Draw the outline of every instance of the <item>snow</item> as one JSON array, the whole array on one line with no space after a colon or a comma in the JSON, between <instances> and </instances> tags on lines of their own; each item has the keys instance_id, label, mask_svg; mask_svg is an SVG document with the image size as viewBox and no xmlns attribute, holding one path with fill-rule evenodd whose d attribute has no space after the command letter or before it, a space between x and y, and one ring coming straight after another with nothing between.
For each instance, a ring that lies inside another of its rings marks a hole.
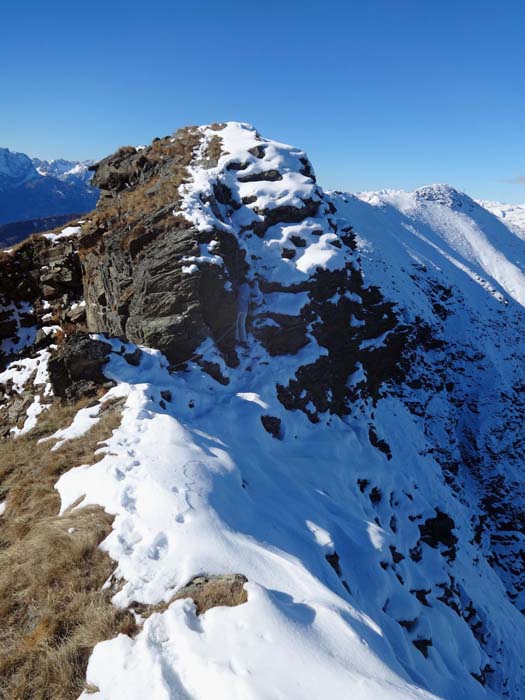
<instances>
[{"instance_id":1,"label":"snow","mask_svg":"<svg viewBox=\"0 0 525 700\"><path fill-rule=\"evenodd\" d=\"M57 441L52 448L52 452L63 446L68 441L80 437L86 433L97 424L100 419L99 415L102 404L98 403L96 405L79 410L75 416L73 421L68 427L60 429L50 436L40 439L39 443L48 441L53 439Z\"/></svg>"},{"instance_id":2,"label":"snow","mask_svg":"<svg viewBox=\"0 0 525 700\"><path fill-rule=\"evenodd\" d=\"M425 440L398 399L391 398L376 407L376 424L387 437L394 456L390 463L362 437L369 425L363 416L344 422L333 415L314 427L302 412L286 412L275 398L274 381L289 372L293 358L281 358L270 366L245 356L227 388L219 385L194 366L186 373L170 374L161 353L144 348L139 368L128 365L122 356L122 341L115 341L106 373L126 397L122 423L103 448L104 458L94 465L72 469L57 482L63 512L81 498L81 505L98 504L115 516L113 531L101 545L118 564L115 576L125 582L113 601L122 607L133 601L153 604L166 600L196 575L204 573L242 573L248 577L248 602L236 608L214 608L198 618L190 601L178 601L149 618L133 641L123 635L95 646L86 678L101 691L82 695L82 700L161 698L238 698L304 700L326 697L354 697L369 700L435 697L423 688L431 686L435 696L455 700L491 697L470 675L482 662L476 641L461 618L433 598L431 608L421 607L406 588L432 589L432 581L447 580L442 557L426 547L421 565L407 559L399 565L407 587L381 565L392 544L404 551L418 534L417 524L406 515L429 517L438 506L452 513L459 531L471 529L468 517L450 497L439 468L430 456L421 457ZM383 493L392 493L401 502L398 532L376 525L373 505L358 492L357 479L370 475ZM455 573L481 606L494 611L491 589L502 585L483 558L477 568L459 563ZM412 608L423 631L434 639L431 664L425 662L395 620L406 619ZM517 609L500 597L497 624L504 626L511 642L521 648ZM286 437L279 442L265 432L259 419L264 412L282 418ZM348 590L327 563L324 555L338 551ZM480 554L464 537L464 562ZM170 390L174 401L161 406L160 391ZM258 373L245 371L256 361Z\"/></svg>"},{"instance_id":3,"label":"snow","mask_svg":"<svg viewBox=\"0 0 525 700\"><path fill-rule=\"evenodd\" d=\"M11 380L14 389L17 393L21 393L24 389L28 381L32 378L34 386L46 386L46 396L50 391L50 387L47 372L47 364L50 357L50 350L40 350L35 357L29 358L24 358L8 363L6 369L0 373L0 383L5 384Z\"/></svg>"},{"instance_id":4,"label":"snow","mask_svg":"<svg viewBox=\"0 0 525 700\"><path fill-rule=\"evenodd\" d=\"M365 237L376 227L381 226L396 231L396 235L403 245L418 251L421 247L416 239L420 238L426 244L422 247L428 252L428 246L435 246L441 260L445 257L483 286L489 286L525 306L525 252L522 242L493 214L482 207L466 195L444 185L437 185L410 192L394 190L341 196L346 200L345 216L354 223L357 232ZM379 229L374 229L373 238L380 234Z\"/></svg>"},{"instance_id":5,"label":"snow","mask_svg":"<svg viewBox=\"0 0 525 700\"><path fill-rule=\"evenodd\" d=\"M0 148L0 175L3 179L3 182L0 182L0 189L7 180L8 187L14 184L20 185L33 179L38 176L29 157L25 154L11 151L6 148Z\"/></svg>"},{"instance_id":6,"label":"snow","mask_svg":"<svg viewBox=\"0 0 525 700\"><path fill-rule=\"evenodd\" d=\"M41 234L43 237L53 242L67 238L79 236L81 232L81 226L68 226L61 230L59 234L51 233L47 233Z\"/></svg>"},{"instance_id":7,"label":"snow","mask_svg":"<svg viewBox=\"0 0 525 700\"><path fill-rule=\"evenodd\" d=\"M56 441L51 450L55 451L59 449L66 443L71 440L79 438L85 434L99 422L101 411L107 402L122 397L121 387L116 387L107 392L100 401L91 406L79 410L76 414L71 424L65 428L61 428L51 435L41 439L37 442L41 443L51 440Z\"/></svg>"},{"instance_id":8,"label":"snow","mask_svg":"<svg viewBox=\"0 0 525 700\"><path fill-rule=\"evenodd\" d=\"M304 281L318 268L342 269L349 261L344 252L329 243L337 239L328 217L328 210L322 207L321 192L311 175L302 174L307 158L304 151L261 137L249 123L229 122L219 132L209 127L199 127L203 138L193 165L189 169L191 179L180 187L182 199L179 211L173 213L182 215L202 231L226 231L236 236L240 244L251 256L253 277L259 273L269 280L287 284ZM320 204L317 215L306 218L298 224L280 223L269 227L261 239L248 230L262 221L265 214L281 207L292 207L298 210L304 210L308 202ZM209 142L215 138L221 139L223 152L215 168L201 167ZM239 206L235 208L219 203L215 208L210 204L217 184L226 186ZM188 262L222 264L222 259L209 247L198 256L186 258ZM293 246L291 236L303 238L304 245L292 260L282 258L282 251ZM277 172L280 179L249 181L244 180ZM263 149L262 157L254 156L253 149ZM184 267L186 273L195 272L194 267ZM232 164L243 169L229 169Z\"/></svg>"},{"instance_id":9,"label":"snow","mask_svg":"<svg viewBox=\"0 0 525 700\"><path fill-rule=\"evenodd\" d=\"M0 183L0 188L7 181L8 186L18 186L41 177L53 177L62 181L79 180L87 184L91 177L88 168L95 161L69 161L61 159L47 161L36 158L31 159L27 154L11 151L6 148L0 148L0 177L4 177L4 183Z\"/></svg>"},{"instance_id":10,"label":"snow","mask_svg":"<svg viewBox=\"0 0 525 700\"><path fill-rule=\"evenodd\" d=\"M32 161L38 174L44 177L53 177L62 181L75 180L79 180L88 183L91 177L89 170L89 166L93 164L94 160L80 161L72 161L61 159L55 159L48 161L36 158Z\"/></svg>"},{"instance_id":11,"label":"snow","mask_svg":"<svg viewBox=\"0 0 525 700\"><path fill-rule=\"evenodd\" d=\"M6 502L4 501L0 503L0 515L1 517L4 513L6 509Z\"/></svg>"},{"instance_id":12,"label":"snow","mask_svg":"<svg viewBox=\"0 0 525 700\"><path fill-rule=\"evenodd\" d=\"M309 274L313 273L319 267L331 270L344 268L344 256L338 248L333 247L330 243L337 239L337 236L330 234L324 234L316 242L309 246L299 258L297 264L298 269L302 272Z\"/></svg>"},{"instance_id":13,"label":"snow","mask_svg":"<svg viewBox=\"0 0 525 700\"><path fill-rule=\"evenodd\" d=\"M516 235L521 239L525 241L525 204L507 204L499 202L493 202L485 200L477 200L477 203L482 207L495 215L499 219Z\"/></svg>"},{"instance_id":14,"label":"snow","mask_svg":"<svg viewBox=\"0 0 525 700\"><path fill-rule=\"evenodd\" d=\"M342 493L351 494L343 443L354 452L357 443L354 434L341 424L331 445L318 437L304 415L287 415L271 394L269 376L242 372L244 386L251 376L259 391L237 391L238 386L223 388L198 371L171 376L161 355L145 348L140 368L131 368L120 355L112 354L106 373L127 392L122 424L107 442L104 458L95 465L73 469L57 482L63 511L83 497L82 505L98 503L115 516L114 529L102 546L119 563L115 575L126 581L113 600L123 606L133 600L154 603L169 599L172 593L198 573L242 572L248 577L248 602L236 609L216 608L198 619L190 602L174 602L165 613L152 616L134 642L122 636L97 646L90 660L87 679L101 689L91 698L140 698L147 692L157 700L166 697L219 698L272 698L277 688L287 699L319 698L322 689L331 697L426 698L432 695L412 687L378 626L367 613L341 595L341 584L324 559L327 539L344 527L352 541L358 541L357 531L368 532L369 519L351 514L346 525L336 514ZM285 419L290 441L282 444L267 434L260 423L262 404ZM332 485L330 497L319 495L329 463ZM164 410L159 403L160 390L170 389L175 400ZM312 521L323 535L311 536ZM189 396L197 396L192 409L186 401Z\"/></svg>"},{"instance_id":15,"label":"snow","mask_svg":"<svg viewBox=\"0 0 525 700\"><path fill-rule=\"evenodd\" d=\"M15 436L25 434L35 427L38 417L47 407L42 401L42 397L49 397L52 393L48 375L47 366L50 355L50 351L46 349L38 352L34 358L24 358L8 363L5 370L0 373L0 384L6 384L12 381L12 387L15 392L20 394L32 383L34 394L33 400L26 411L26 418L22 427L15 426L11 428L11 433Z\"/></svg>"},{"instance_id":16,"label":"snow","mask_svg":"<svg viewBox=\"0 0 525 700\"><path fill-rule=\"evenodd\" d=\"M7 305L0 305L0 312L6 315L11 320L16 322L17 328L12 337L3 338L0 344L0 349L2 353L7 354L17 353L34 343L38 329L34 326L29 326L24 323L24 316L30 316L33 312L33 307L27 302L21 302L17 304L11 303Z\"/></svg>"}]
</instances>

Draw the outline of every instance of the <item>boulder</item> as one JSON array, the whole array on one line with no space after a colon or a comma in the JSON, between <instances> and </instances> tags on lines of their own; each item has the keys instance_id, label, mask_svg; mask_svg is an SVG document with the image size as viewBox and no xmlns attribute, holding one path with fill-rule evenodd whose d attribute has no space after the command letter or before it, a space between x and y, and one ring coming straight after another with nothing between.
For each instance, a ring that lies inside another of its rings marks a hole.
<instances>
[{"instance_id":1,"label":"boulder","mask_svg":"<svg viewBox=\"0 0 525 700\"><path fill-rule=\"evenodd\" d=\"M65 400L76 401L82 397L95 395L101 387L106 387L112 384L104 375L102 369L108 358L111 346L103 341L92 339L88 334L77 332L66 337L54 355L49 361L48 368L50 381L55 395Z\"/></svg>"}]
</instances>

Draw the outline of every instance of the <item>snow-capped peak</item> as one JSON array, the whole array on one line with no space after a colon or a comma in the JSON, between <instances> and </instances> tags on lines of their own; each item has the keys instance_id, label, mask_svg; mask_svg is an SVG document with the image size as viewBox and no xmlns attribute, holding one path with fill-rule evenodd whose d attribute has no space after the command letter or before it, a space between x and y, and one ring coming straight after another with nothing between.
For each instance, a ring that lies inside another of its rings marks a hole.
<instances>
[{"instance_id":1,"label":"snow-capped peak","mask_svg":"<svg viewBox=\"0 0 525 700\"><path fill-rule=\"evenodd\" d=\"M39 177L52 177L64 181L70 178L85 181L91 177L88 171L89 166L93 164L93 160L79 161L72 161L61 159L56 159L48 161L30 157L24 153L16 152L6 148L0 148L0 176L3 180L4 187L11 186L17 186Z\"/></svg>"},{"instance_id":2,"label":"snow-capped peak","mask_svg":"<svg viewBox=\"0 0 525 700\"><path fill-rule=\"evenodd\" d=\"M31 159L25 154L11 151L6 148L0 148L0 187L22 184L38 176L38 175Z\"/></svg>"},{"instance_id":3,"label":"snow-capped peak","mask_svg":"<svg viewBox=\"0 0 525 700\"><path fill-rule=\"evenodd\" d=\"M93 164L94 160L80 161L72 161L61 159L55 159L48 161L35 158L33 162L39 175L53 177L63 181L72 178L83 180L88 180L91 176L88 171L89 167Z\"/></svg>"},{"instance_id":4,"label":"snow-capped peak","mask_svg":"<svg viewBox=\"0 0 525 700\"><path fill-rule=\"evenodd\" d=\"M363 231L369 227L370 219L362 207L357 206L358 200L382 212L389 219L391 231L396 230L409 246L417 240L424 241L427 247L434 246L442 256L446 256L484 287L490 287L496 295L507 294L525 306L525 252L521 243L498 216L489 211L464 193L447 185L432 185L410 192L399 190L388 190L360 193L353 197L349 195L336 195L342 199L347 198L347 217L357 216L356 228L359 232L358 222L363 214Z\"/></svg>"}]
</instances>

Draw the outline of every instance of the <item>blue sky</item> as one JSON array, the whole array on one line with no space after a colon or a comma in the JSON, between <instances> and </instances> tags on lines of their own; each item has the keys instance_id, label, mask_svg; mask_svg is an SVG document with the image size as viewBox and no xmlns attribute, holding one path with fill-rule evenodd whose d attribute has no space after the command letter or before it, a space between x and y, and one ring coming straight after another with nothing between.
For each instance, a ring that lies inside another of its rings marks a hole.
<instances>
[{"instance_id":1,"label":"blue sky","mask_svg":"<svg viewBox=\"0 0 525 700\"><path fill-rule=\"evenodd\" d=\"M525 202L525 3L520 1L450 0L431 2L408 0L328 1L263 0L178 1L92 0L88 2L21 0L1 3L0 14L0 145L41 157L100 158L124 144L147 143L184 125L232 119L254 123L264 135L305 148L311 157L323 187L356 190L400 187L409 189L436 182L447 182L474 196L512 202Z\"/></svg>"}]
</instances>

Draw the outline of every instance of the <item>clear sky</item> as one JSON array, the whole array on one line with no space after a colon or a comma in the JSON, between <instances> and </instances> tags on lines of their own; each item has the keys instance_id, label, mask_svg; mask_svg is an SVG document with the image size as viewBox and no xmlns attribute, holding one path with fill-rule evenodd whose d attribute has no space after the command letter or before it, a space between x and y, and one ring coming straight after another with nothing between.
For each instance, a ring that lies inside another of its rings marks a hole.
<instances>
[{"instance_id":1,"label":"clear sky","mask_svg":"<svg viewBox=\"0 0 525 700\"><path fill-rule=\"evenodd\" d=\"M525 203L525 3L521 0L418 0L259 0L185 0L104 0L11 0L0 4L0 145L43 158L100 158L122 145L147 143L182 126L234 119L253 123L264 135L305 148L324 187L358 191L387 187L410 188L443 181L477 197Z\"/></svg>"}]
</instances>

